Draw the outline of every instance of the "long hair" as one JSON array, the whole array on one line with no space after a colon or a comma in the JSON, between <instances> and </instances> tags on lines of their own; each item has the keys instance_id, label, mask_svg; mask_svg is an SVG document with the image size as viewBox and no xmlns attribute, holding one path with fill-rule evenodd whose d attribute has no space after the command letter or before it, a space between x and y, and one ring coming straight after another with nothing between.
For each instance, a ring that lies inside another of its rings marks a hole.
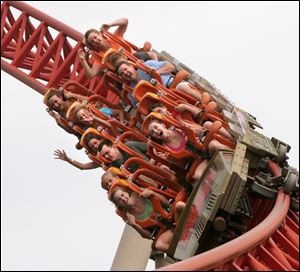
<instances>
[{"instance_id":1,"label":"long hair","mask_svg":"<svg viewBox=\"0 0 300 272\"><path fill-rule=\"evenodd\" d=\"M130 196L130 192L131 191L129 191L123 187L119 186L115 186L112 191L111 194L110 198L111 202L113 202L117 208L124 212L127 212L128 211L128 207L121 206L120 204L116 203L116 200L114 199L116 191L119 189L123 191L124 192L125 192L129 193Z\"/></svg>"},{"instance_id":2,"label":"long hair","mask_svg":"<svg viewBox=\"0 0 300 272\"><path fill-rule=\"evenodd\" d=\"M98 135L96 135L92 133L89 133L85 138L84 140L85 144L88 149L88 151L94 155L98 154L96 153L98 152L89 147L88 142L89 144L90 140L95 139L97 139L101 141L104 140Z\"/></svg>"}]
</instances>

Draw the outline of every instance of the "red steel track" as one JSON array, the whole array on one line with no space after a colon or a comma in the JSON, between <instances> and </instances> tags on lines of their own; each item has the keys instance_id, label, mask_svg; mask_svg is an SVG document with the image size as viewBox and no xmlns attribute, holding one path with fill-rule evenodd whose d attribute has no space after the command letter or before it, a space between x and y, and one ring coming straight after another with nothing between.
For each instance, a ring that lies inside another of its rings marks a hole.
<instances>
[{"instance_id":1,"label":"red steel track","mask_svg":"<svg viewBox=\"0 0 300 272\"><path fill-rule=\"evenodd\" d=\"M79 60L76 56L78 50L82 45L83 34L42 12L20 1L4 1L1 5L1 69L5 71L43 95L48 88L62 86L70 80L78 82L95 93L109 98L114 103L114 99L118 99L115 94L103 88L104 82L101 76L94 77L93 79L88 79L82 66Z\"/></svg>"}]
</instances>

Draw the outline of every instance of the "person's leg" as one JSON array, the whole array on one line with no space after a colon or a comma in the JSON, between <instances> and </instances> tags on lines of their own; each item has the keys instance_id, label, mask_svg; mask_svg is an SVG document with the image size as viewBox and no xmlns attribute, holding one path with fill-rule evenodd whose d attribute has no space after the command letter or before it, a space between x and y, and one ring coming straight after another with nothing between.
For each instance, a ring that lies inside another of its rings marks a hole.
<instances>
[{"instance_id":1,"label":"person's leg","mask_svg":"<svg viewBox=\"0 0 300 272\"><path fill-rule=\"evenodd\" d=\"M199 92L195 89L189 87L187 82L181 82L183 83L179 83L176 87L176 89L177 89L184 92L188 94L196 99L201 102L202 96L200 92Z\"/></svg>"},{"instance_id":2,"label":"person's leg","mask_svg":"<svg viewBox=\"0 0 300 272\"><path fill-rule=\"evenodd\" d=\"M218 141L214 139L214 140L211 141L208 145L208 151L210 156L213 156L215 152L216 152L220 149L230 149L229 147L224 145Z\"/></svg>"},{"instance_id":3,"label":"person's leg","mask_svg":"<svg viewBox=\"0 0 300 272\"><path fill-rule=\"evenodd\" d=\"M234 139L230 133L223 127L221 127L219 131L217 133L229 140L234 141ZM203 125L203 129L204 128L209 130L211 126L214 123L210 121L206 121Z\"/></svg>"},{"instance_id":4,"label":"person's leg","mask_svg":"<svg viewBox=\"0 0 300 272\"><path fill-rule=\"evenodd\" d=\"M203 174L203 173L205 170L209 162L208 160L205 160L201 162L197 167L193 176L193 179L196 181L198 181L201 177Z\"/></svg>"},{"instance_id":5,"label":"person's leg","mask_svg":"<svg viewBox=\"0 0 300 272\"><path fill-rule=\"evenodd\" d=\"M171 242L173 235L173 234L172 230L168 230L166 231L160 235L155 244L156 251L157 250L161 250L159 251L165 252L167 251Z\"/></svg>"},{"instance_id":6,"label":"person's leg","mask_svg":"<svg viewBox=\"0 0 300 272\"><path fill-rule=\"evenodd\" d=\"M175 222L179 222L178 221L182 212L186 205L183 201L179 201L176 203L175 210Z\"/></svg>"}]
</instances>

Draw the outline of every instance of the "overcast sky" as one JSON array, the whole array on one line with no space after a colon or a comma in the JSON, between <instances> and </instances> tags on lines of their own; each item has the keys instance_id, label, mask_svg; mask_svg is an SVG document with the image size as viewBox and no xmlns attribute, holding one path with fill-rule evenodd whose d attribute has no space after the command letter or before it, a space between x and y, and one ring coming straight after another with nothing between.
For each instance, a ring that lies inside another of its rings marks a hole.
<instances>
[{"instance_id":1,"label":"overcast sky","mask_svg":"<svg viewBox=\"0 0 300 272\"><path fill-rule=\"evenodd\" d=\"M129 25L125 37L139 47L147 40L152 42L154 48L159 51L165 50L214 84L238 106L255 116L264 128L263 133L268 137L275 137L291 145L289 164L298 168L299 162L299 2L134 2L39 2L27 1L27 3L83 33L91 27L99 28L103 24L125 16L129 19ZM123 222L114 212L114 206L106 199L106 194L100 187L101 169L81 171L60 160L54 160L53 153L56 148L64 148L69 156L79 161L88 162L85 152L74 149L76 138L66 133L48 115L41 95L7 74L1 71L1 246L1 270L109 270L124 226ZM148 269L154 268L152 261Z\"/></svg>"}]
</instances>

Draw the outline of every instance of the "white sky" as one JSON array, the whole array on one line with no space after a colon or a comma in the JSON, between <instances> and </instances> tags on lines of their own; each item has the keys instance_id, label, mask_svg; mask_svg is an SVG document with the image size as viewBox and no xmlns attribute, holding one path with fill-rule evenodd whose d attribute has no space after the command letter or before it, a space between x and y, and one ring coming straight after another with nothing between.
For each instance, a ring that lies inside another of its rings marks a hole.
<instances>
[{"instance_id":1,"label":"white sky","mask_svg":"<svg viewBox=\"0 0 300 272\"><path fill-rule=\"evenodd\" d=\"M83 33L91 27L99 28L102 23L107 23L122 17L129 18L129 26L125 38L139 46L146 40L151 41L157 51L165 50L213 83L238 106L255 116L264 128L263 133L269 137L273 136L292 145L289 164L298 168L299 160L299 2L293 2L152 2L41 2L27 1L27 3ZM85 152L74 149L76 138L64 132L46 112L41 95L7 74L1 71L1 212L1 270L109 270L124 226L123 222L114 212L114 207L106 198L106 194L100 187L101 170L81 171L60 160L54 160L53 151L57 148L64 148L69 156L76 160L88 162ZM148 269L154 268L152 261Z\"/></svg>"}]
</instances>

